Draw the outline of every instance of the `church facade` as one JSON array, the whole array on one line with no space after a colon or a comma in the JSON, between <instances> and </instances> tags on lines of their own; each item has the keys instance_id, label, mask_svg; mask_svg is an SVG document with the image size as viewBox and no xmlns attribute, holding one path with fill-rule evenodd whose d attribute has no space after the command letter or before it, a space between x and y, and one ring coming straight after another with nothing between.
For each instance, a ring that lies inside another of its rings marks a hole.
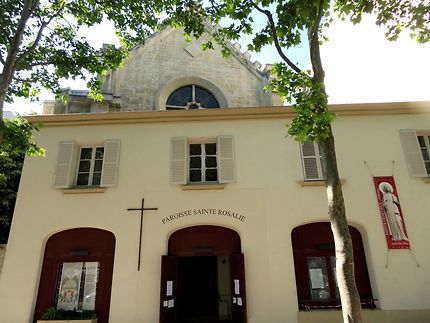
<instances>
[{"instance_id":1,"label":"church facade","mask_svg":"<svg viewBox=\"0 0 430 323\"><path fill-rule=\"evenodd\" d=\"M85 91L68 90L69 102L47 102L44 115L27 117L30 122L42 122L44 127L37 136L38 144L46 149L46 158L26 158L8 245L0 278L0 321L7 323L36 322L50 308L78 311L96 311L99 323L184 323L341 322L340 302L335 273L335 250L327 214L327 201L318 146L310 142L300 144L287 136L286 126L294 116L290 108L282 106L277 95L263 91L271 75L235 45L229 58L222 58L218 51L200 51L201 41L185 42L179 30L167 29L148 40L145 46L134 50L124 66L104 78L104 102L90 102ZM392 103L334 105L329 108L338 114L334 126L339 167L354 250L356 277L366 322L430 322L430 258L428 254L430 219L427 214L430 207L430 102L405 102Z\"/></svg>"}]
</instances>

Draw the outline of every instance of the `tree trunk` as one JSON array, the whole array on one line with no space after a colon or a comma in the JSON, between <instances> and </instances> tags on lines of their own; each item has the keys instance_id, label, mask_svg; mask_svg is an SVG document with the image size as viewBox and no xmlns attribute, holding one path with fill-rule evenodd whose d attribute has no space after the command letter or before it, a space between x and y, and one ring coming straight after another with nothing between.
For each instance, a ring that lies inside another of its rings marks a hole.
<instances>
[{"instance_id":1,"label":"tree trunk","mask_svg":"<svg viewBox=\"0 0 430 323\"><path fill-rule=\"evenodd\" d=\"M343 318L344 323L363 323L360 298L355 281L353 252L352 243L347 221L341 183L339 177L336 157L334 139L331 126L329 124L329 130L328 137L324 139L320 140L318 144L322 154L324 172L328 204L328 212L335 243L336 257L336 274L342 306ZM324 0L320 0L319 14L313 27L308 34L314 86L322 91L322 97L327 97L325 92L324 81L325 75L322 64L320 52L319 34L319 30L323 12ZM328 113L328 108L327 99L315 107L315 113Z\"/></svg>"},{"instance_id":2,"label":"tree trunk","mask_svg":"<svg viewBox=\"0 0 430 323\"><path fill-rule=\"evenodd\" d=\"M23 6L20 18L9 47L6 58L4 60L3 69L0 76L0 140L2 140L3 118L3 114L4 102L11 82L16 68L15 64L18 56L19 49L21 45L25 27L33 11L39 3L39 0L25 0Z\"/></svg>"},{"instance_id":3,"label":"tree trunk","mask_svg":"<svg viewBox=\"0 0 430 323\"><path fill-rule=\"evenodd\" d=\"M339 178L335 151L334 138L330 128L330 134L328 138L319 142L319 146L322 153L328 203L328 210L330 221L335 243L336 255L336 274L341 300L344 323L359 323L363 322L361 308L360 297L355 283L353 249L352 242L347 221L341 183Z\"/></svg>"}]
</instances>

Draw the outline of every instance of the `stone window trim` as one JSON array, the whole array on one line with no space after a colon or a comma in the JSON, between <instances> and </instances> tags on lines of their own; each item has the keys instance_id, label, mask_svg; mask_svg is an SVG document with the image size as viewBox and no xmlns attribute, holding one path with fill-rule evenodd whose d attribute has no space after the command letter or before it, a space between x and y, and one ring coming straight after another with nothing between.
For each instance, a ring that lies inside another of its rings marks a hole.
<instances>
[{"instance_id":1,"label":"stone window trim","mask_svg":"<svg viewBox=\"0 0 430 323\"><path fill-rule=\"evenodd\" d=\"M195 85L203 88L209 91L215 98L218 102L220 108L228 108L229 104L228 100L221 88L221 87L210 81L201 77L195 76L188 76L176 78L167 82L162 86L160 88L156 96L155 103L155 110L166 110L166 104L168 97L177 89L189 85Z\"/></svg>"}]
</instances>

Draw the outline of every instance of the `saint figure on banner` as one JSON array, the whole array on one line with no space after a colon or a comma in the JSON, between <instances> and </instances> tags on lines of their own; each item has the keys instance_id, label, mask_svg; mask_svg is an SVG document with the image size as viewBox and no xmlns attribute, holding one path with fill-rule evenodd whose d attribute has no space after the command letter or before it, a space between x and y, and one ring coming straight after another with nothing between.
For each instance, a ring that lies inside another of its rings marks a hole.
<instances>
[{"instance_id":1,"label":"saint figure on banner","mask_svg":"<svg viewBox=\"0 0 430 323\"><path fill-rule=\"evenodd\" d=\"M382 194L382 198L381 198L383 206L387 224L392 241L408 241L408 238L405 232L404 227L403 220L400 213L399 206L400 205L398 199L393 192L393 187L387 182L383 182L379 184L379 189Z\"/></svg>"}]
</instances>

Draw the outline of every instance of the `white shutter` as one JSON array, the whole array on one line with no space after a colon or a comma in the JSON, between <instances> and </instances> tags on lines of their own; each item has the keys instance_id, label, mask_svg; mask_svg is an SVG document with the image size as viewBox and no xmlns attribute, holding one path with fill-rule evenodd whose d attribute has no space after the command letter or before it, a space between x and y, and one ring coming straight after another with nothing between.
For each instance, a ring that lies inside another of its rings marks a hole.
<instances>
[{"instance_id":1,"label":"white shutter","mask_svg":"<svg viewBox=\"0 0 430 323\"><path fill-rule=\"evenodd\" d=\"M322 173L321 169L320 158L317 147L316 143L308 141L309 142L304 142L300 144L301 149L304 177L305 180L322 180Z\"/></svg>"},{"instance_id":2,"label":"white shutter","mask_svg":"<svg viewBox=\"0 0 430 323\"><path fill-rule=\"evenodd\" d=\"M218 179L219 183L227 183L235 181L235 171L234 148L234 143L233 136L219 136L217 144L218 162Z\"/></svg>"},{"instance_id":3,"label":"white shutter","mask_svg":"<svg viewBox=\"0 0 430 323\"><path fill-rule=\"evenodd\" d=\"M171 139L171 153L170 176L170 180L171 184L187 184L187 151L188 143L186 137L176 137Z\"/></svg>"},{"instance_id":4,"label":"white shutter","mask_svg":"<svg viewBox=\"0 0 430 323\"><path fill-rule=\"evenodd\" d=\"M423 158L417 137L416 131L412 129L408 129L404 130L400 130L400 136L403 149L407 165L408 165L409 172L412 177L428 177L428 176Z\"/></svg>"},{"instance_id":5,"label":"white shutter","mask_svg":"<svg viewBox=\"0 0 430 323\"><path fill-rule=\"evenodd\" d=\"M104 151L103 162L100 186L103 187L112 187L117 184L118 168L120 149L120 140L105 140Z\"/></svg>"},{"instance_id":6,"label":"white shutter","mask_svg":"<svg viewBox=\"0 0 430 323\"><path fill-rule=\"evenodd\" d=\"M76 145L75 142L69 141L59 142L59 148L55 173L54 182L54 188L67 188L71 186L71 176L73 160Z\"/></svg>"}]
</instances>

